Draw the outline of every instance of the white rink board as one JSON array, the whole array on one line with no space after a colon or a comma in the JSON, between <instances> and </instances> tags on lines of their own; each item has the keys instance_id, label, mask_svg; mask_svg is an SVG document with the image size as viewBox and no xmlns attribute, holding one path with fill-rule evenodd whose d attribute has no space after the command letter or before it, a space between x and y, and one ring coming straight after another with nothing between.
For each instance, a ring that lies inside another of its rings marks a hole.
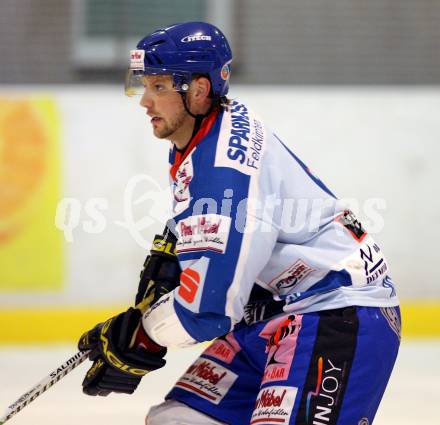
<instances>
[{"instance_id":1,"label":"white rink board","mask_svg":"<svg viewBox=\"0 0 440 425\"><path fill-rule=\"evenodd\" d=\"M107 425L143 425L145 415L151 405L158 403L200 350L192 348L176 351L171 351L168 356L168 366L144 378L136 392L132 396L118 395L111 395L105 398L84 396L80 386L82 378L90 363L83 364L12 418L8 423L12 425L95 425L99 423ZM394 372L375 421L373 425L438 425L438 402L440 398L440 369L437 365L440 357L440 341L420 342L403 342ZM23 348L0 348L0 407L1 411L49 372L68 358L74 351L74 347L44 348L27 347Z\"/></svg>"},{"instance_id":2,"label":"white rink board","mask_svg":"<svg viewBox=\"0 0 440 425\"><path fill-rule=\"evenodd\" d=\"M440 234L437 224L440 201L436 188L440 179L440 169L437 165L440 154L440 88L349 87L345 88L312 87L302 88L276 86L270 87L240 86L231 90L231 97L243 100L259 113L281 138L341 198L358 198L361 204L369 198L383 198L387 204L383 214L385 227L376 237L387 257L401 298L440 298L437 240ZM73 241L66 246L67 276L64 290L58 293L39 293L1 294L0 305L97 305L122 304L131 302L137 286L139 272L150 242L140 246L139 238L149 242L154 234L162 231L163 225L148 202L132 206L136 219L153 215L152 219L138 235L117 224L128 220L124 199L129 181L136 175L145 174L163 189L167 186L168 142L154 140L145 112L138 105L139 98L130 99L124 96L122 87L78 86L56 86L16 88L0 86L0 96L41 94L53 96L58 102L62 118L62 143L64 174L64 196L77 199L82 207L79 224L72 232ZM85 210L87 203L95 198L104 199L108 208L102 213L104 229L95 234L85 232L83 228L91 218ZM133 199L147 191L160 190L152 183L140 186ZM368 217L361 211L360 217L368 227Z\"/></svg>"}]
</instances>

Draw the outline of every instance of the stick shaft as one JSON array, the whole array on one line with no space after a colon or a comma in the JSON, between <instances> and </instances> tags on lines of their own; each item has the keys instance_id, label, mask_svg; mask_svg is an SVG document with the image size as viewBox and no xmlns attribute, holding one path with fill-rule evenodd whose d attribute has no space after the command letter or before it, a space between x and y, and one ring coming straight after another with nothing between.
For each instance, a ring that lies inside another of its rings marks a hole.
<instances>
[{"instance_id":1,"label":"stick shaft","mask_svg":"<svg viewBox=\"0 0 440 425\"><path fill-rule=\"evenodd\" d=\"M35 386L25 393L10 405L9 405L4 414L0 419L0 425L4 424L4 423L21 410L36 398L56 383L68 373L70 372L88 358L89 351L79 351L56 369L51 372L43 379L35 385Z\"/></svg>"}]
</instances>

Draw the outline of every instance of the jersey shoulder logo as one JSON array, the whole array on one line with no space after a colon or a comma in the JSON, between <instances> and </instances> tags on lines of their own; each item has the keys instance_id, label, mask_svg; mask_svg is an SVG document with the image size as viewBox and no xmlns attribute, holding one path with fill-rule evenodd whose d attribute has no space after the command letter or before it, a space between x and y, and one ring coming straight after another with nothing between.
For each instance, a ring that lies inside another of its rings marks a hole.
<instances>
[{"instance_id":1,"label":"jersey shoulder logo","mask_svg":"<svg viewBox=\"0 0 440 425\"><path fill-rule=\"evenodd\" d=\"M234 100L229 106L229 110L224 112L220 131L215 159L214 167L224 167L233 168L247 175L253 175L259 172L261 165L261 159L265 150L266 136L263 123L254 114L250 112L246 106Z\"/></svg>"},{"instance_id":2,"label":"jersey shoulder logo","mask_svg":"<svg viewBox=\"0 0 440 425\"><path fill-rule=\"evenodd\" d=\"M354 213L350 210L346 210L336 218L336 222L340 223L344 228L348 230L352 237L359 242L362 242L365 237L367 233L363 228L361 223L356 217Z\"/></svg>"}]
</instances>

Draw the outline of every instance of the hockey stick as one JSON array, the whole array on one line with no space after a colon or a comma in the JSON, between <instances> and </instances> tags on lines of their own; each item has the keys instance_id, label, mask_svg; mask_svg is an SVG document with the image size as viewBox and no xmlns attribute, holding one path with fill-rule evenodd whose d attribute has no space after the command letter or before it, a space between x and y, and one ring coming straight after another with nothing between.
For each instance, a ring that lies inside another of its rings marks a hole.
<instances>
[{"instance_id":1,"label":"hockey stick","mask_svg":"<svg viewBox=\"0 0 440 425\"><path fill-rule=\"evenodd\" d=\"M89 351L79 351L47 376L27 392L20 397L7 408L5 413L0 419L0 425L3 425L8 420L40 395L51 387L68 373L70 372L88 358Z\"/></svg>"}]
</instances>

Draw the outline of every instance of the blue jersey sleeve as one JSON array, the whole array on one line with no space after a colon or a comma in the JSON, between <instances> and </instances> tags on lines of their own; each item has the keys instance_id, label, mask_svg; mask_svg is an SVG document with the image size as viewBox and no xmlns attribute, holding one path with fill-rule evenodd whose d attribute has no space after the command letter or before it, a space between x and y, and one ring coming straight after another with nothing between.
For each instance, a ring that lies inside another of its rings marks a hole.
<instances>
[{"instance_id":1,"label":"blue jersey sleeve","mask_svg":"<svg viewBox=\"0 0 440 425\"><path fill-rule=\"evenodd\" d=\"M259 199L258 181L252 181L252 177L233 168L223 167L205 167L192 178L189 188L190 200L186 209L174 218L178 236L177 253L182 269L180 286L176 290L174 300L174 308L183 327L197 341L209 340L229 332L235 323L242 319L244 306L247 302L253 285L258 275L269 259L276 241L277 229L272 223L264 223L264 231L261 231L262 215L257 213L253 205ZM203 163L204 157L196 157L197 163Z\"/></svg>"}]
</instances>

